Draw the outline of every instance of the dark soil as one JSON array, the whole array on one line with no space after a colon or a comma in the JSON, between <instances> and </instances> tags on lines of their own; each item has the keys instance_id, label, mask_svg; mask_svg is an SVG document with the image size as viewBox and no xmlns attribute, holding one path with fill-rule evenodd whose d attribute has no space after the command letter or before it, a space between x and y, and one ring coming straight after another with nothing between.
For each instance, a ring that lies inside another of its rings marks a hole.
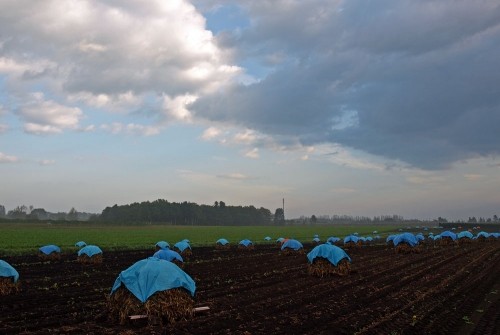
<instances>
[{"instance_id":1,"label":"dark soil","mask_svg":"<svg viewBox=\"0 0 500 335\"><path fill-rule=\"evenodd\" d=\"M60 261L40 261L36 255L8 257L3 258L19 271L22 290L16 294L0 297L0 334L356 334L500 334L500 242L479 242L467 246L425 247L419 254L396 254L394 249L381 245L346 250L352 259L351 274L347 276L316 277L308 275L306 253L283 255L274 245L257 245L254 250L219 250L209 247L195 248L183 268L197 283L196 306L208 306L211 310L198 313L191 319L164 326L143 320L132 321L124 326L110 320L106 306L106 297L119 273L137 261L152 255L154 250L104 251L104 262L99 265L87 265L78 263L75 255L63 254ZM313 245L305 245L307 253Z\"/></svg>"}]
</instances>

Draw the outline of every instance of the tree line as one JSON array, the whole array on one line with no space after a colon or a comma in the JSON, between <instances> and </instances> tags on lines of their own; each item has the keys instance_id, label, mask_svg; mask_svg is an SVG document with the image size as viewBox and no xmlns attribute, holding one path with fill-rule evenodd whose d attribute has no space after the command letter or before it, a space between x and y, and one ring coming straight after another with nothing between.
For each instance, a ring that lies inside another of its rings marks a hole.
<instances>
[{"instance_id":1,"label":"tree line","mask_svg":"<svg viewBox=\"0 0 500 335\"><path fill-rule=\"evenodd\" d=\"M199 205L195 203L185 201L180 203L170 202L160 199L151 202L149 201L118 206L106 207L96 220L107 222L117 222L132 223L137 222L164 223L176 225L268 225L274 223L275 216L272 215L271 211L263 207L259 208L252 206L228 206L222 201L217 201L212 205Z\"/></svg>"}]
</instances>

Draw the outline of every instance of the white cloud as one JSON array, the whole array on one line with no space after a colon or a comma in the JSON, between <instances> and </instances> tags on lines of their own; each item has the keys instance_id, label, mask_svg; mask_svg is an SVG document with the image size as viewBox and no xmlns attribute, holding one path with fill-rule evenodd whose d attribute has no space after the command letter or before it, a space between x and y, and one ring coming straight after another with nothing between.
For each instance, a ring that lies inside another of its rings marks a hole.
<instances>
[{"instance_id":1,"label":"white cloud","mask_svg":"<svg viewBox=\"0 0 500 335\"><path fill-rule=\"evenodd\" d=\"M479 174L465 174L464 177L466 180L471 181L477 181L484 178L486 176Z\"/></svg>"},{"instance_id":2,"label":"white cloud","mask_svg":"<svg viewBox=\"0 0 500 335\"><path fill-rule=\"evenodd\" d=\"M250 158L255 159L259 158L259 152L258 148L254 148L249 151L245 153L245 157L246 157Z\"/></svg>"},{"instance_id":3,"label":"white cloud","mask_svg":"<svg viewBox=\"0 0 500 335\"><path fill-rule=\"evenodd\" d=\"M229 174L217 175L217 178L229 179L238 180L244 180L251 179L251 178L243 174L239 173L231 173Z\"/></svg>"},{"instance_id":4,"label":"white cloud","mask_svg":"<svg viewBox=\"0 0 500 335\"><path fill-rule=\"evenodd\" d=\"M156 126L150 126L131 123L127 124L120 123L116 122L111 124L104 124L100 126L100 128L115 135L120 134L132 135L143 136L150 136L157 135L161 132L161 128Z\"/></svg>"},{"instance_id":5,"label":"white cloud","mask_svg":"<svg viewBox=\"0 0 500 335\"><path fill-rule=\"evenodd\" d=\"M221 132L218 128L214 127L210 127L206 129L201 136L202 139L207 141L210 140L211 140L217 137L221 134Z\"/></svg>"},{"instance_id":6,"label":"white cloud","mask_svg":"<svg viewBox=\"0 0 500 335\"><path fill-rule=\"evenodd\" d=\"M165 111L167 116L176 120L187 122L192 122L192 116L188 108L189 105L196 101L197 97L193 95L186 94L182 96L177 96L172 98L167 95L163 96L163 107Z\"/></svg>"},{"instance_id":7,"label":"white cloud","mask_svg":"<svg viewBox=\"0 0 500 335\"><path fill-rule=\"evenodd\" d=\"M18 161L19 160L18 157L5 154L1 152L0 153L0 163L14 163Z\"/></svg>"},{"instance_id":8,"label":"white cloud","mask_svg":"<svg viewBox=\"0 0 500 335\"><path fill-rule=\"evenodd\" d=\"M76 129L83 114L80 108L68 107L51 100L44 100L43 94L39 93L32 94L32 100L21 107L18 113L25 122L24 127L25 132L38 135L60 133L66 129Z\"/></svg>"}]
</instances>

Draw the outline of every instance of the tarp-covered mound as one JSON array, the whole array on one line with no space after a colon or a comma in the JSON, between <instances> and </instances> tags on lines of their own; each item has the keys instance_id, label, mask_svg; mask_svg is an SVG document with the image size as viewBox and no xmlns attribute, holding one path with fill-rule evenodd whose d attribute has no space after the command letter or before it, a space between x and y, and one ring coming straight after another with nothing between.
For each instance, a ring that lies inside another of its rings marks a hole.
<instances>
[{"instance_id":1,"label":"tarp-covered mound","mask_svg":"<svg viewBox=\"0 0 500 335\"><path fill-rule=\"evenodd\" d=\"M49 255L52 253L60 253L61 251L61 250L58 246L54 245L47 245L39 248L39 250L42 254Z\"/></svg>"},{"instance_id":2,"label":"tarp-covered mound","mask_svg":"<svg viewBox=\"0 0 500 335\"><path fill-rule=\"evenodd\" d=\"M0 277L5 278L11 278L12 282L17 282L19 278L19 274L15 268L13 267L8 263L2 260L0 260Z\"/></svg>"},{"instance_id":3,"label":"tarp-covered mound","mask_svg":"<svg viewBox=\"0 0 500 335\"><path fill-rule=\"evenodd\" d=\"M16 269L6 262L0 259L0 296L9 294L18 291L18 284L19 274Z\"/></svg>"},{"instance_id":4,"label":"tarp-covered mound","mask_svg":"<svg viewBox=\"0 0 500 335\"><path fill-rule=\"evenodd\" d=\"M340 241L340 238L332 236L327 239L327 243L334 244Z\"/></svg>"},{"instance_id":5,"label":"tarp-covered mound","mask_svg":"<svg viewBox=\"0 0 500 335\"><path fill-rule=\"evenodd\" d=\"M177 252L182 255L184 259L188 259L192 254L192 250L190 245L189 240L185 239L183 240L178 242L174 244L173 250Z\"/></svg>"},{"instance_id":6,"label":"tarp-covered mound","mask_svg":"<svg viewBox=\"0 0 500 335\"><path fill-rule=\"evenodd\" d=\"M50 259L54 260L56 259L60 259L61 255L60 256L61 250L58 246L54 245L46 245L39 248L39 256L43 259Z\"/></svg>"},{"instance_id":7,"label":"tarp-covered mound","mask_svg":"<svg viewBox=\"0 0 500 335\"><path fill-rule=\"evenodd\" d=\"M478 241L484 241L489 238L489 236L490 234L486 232L483 231L479 232L476 236Z\"/></svg>"},{"instance_id":8,"label":"tarp-covered mound","mask_svg":"<svg viewBox=\"0 0 500 335\"><path fill-rule=\"evenodd\" d=\"M393 239L393 245L394 243L396 253L416 253L420 252L420 248L418 248L419 241L418 240L416 236L411 233L406 232L398 235Z\"/></svg>"},{"instance_id":9,"label":"tarp-covered mound","mask_svg":"<svg viewBox=\"0 0 500 335\"><path fill-rule=\"evenodd\" d=\"M344 250L336 246L328 244L324 244L317 246L310 252L307 255L309 263L308 270L309 274L316 275L321 277L325 275L334 274L345 275L350 272L350 267L351 259Z\"/></svg>"},{"instance_id":10,"label":"tarp-covered mound","mask_svg":"<svg viewBox=\"0 0 500 335\"><path fill-rule=\"evenodd\" d=\"M185 252L183 251L191 250L191 248L190 243L185 240L181 241L180 241L174 244L174 249L176 249L181 253Z\"/></svg>"},{"instance_id":11,"label":"tarp-covered mound","mask_svg":"<svg viewBox=\"0 0 500 335\"><path fill-rule=\"evenodd\" d=\"M349 235L344 238L343 242L346 247L361 246L362 242L360 240L358 236L354 235Z\"/></svg>"},{"instance_id":12,"label":"tarp-covered mound","mask_svg":"<svg viewBox=\"0 0 500 335\"><path fill-rule=\"evenodd\" d=\"M288 239L282 244L281 249L282 252L288 253L292 251L298 251L303 250L303 246L302 243L297 240L293 239Z\"/></svg>"},{"instance_id":13,"label":"tarp-covered mound","mask_svg":"<svg viewBox=\"0 0 500 335\"><path fill-rule=\"evenodd\" d=\"M457 234L453 233L455 232L447 231L443 231L445 232L440 233L441 238L439 242L439 245L449 245L454 244L457 239Z\"/></svg>"},{"instance_id":14,"label":"tarp-covered mound","mask_svg":"<svg viewBox=\"0 0 500 335\"><path fill-rule=\"evenodd\" d=\"M247 239L242 239L238 244L238 249L247 250L253 250L254 248L253 242L251 240Z\"/></svg>"},{"instance_id":15,"label":"tarp-covered mound","mask_svg":"<svg viewBox=\"0 0 500 335\"><path fill-rule=\"evenodd\" d=\"M139 261L120 273L115 282L112 288L111 293L115 292L122 284L138 299L144 303L151 296L155 293L175 288L183 288L189 292L193 296L195 295L196 287L195 283L191 277L175 264L155 257L149 257L149 258Z\"/></svg>"},{"instance_id":16,"label":"tarp-covered mound","mask_svg":"<svg viewBox=\"0 0 500 335\"><path fill-rule=\"evenodd\" d=\"M87 244L83 241L79 241L75 243L75 246L80 248L86 246Z\"/></svg>"},{"instance_id":17,"label":"tarp-covered mound","mask_svg":"<svg viewBox=\"0 0 500 335\"><path fill-rule=\"evenodd\" d=\"M313 238L312 242L315 244L319 244L321 242L319 238L318 237L314 237L316 238Z\"/></svg>"},{"instance_id":18,"label":"tarp-covered mound","mask_svg":"<svg viewBox=\"0 0 500 335\"><path fill-rule=\"evenodd\" d=\"M229 241L228 240L224 238L221 238L217 240L216 243L216 244L225 245L229 244Z\"/></svg>"},{"instance_id":19,"label":"tarp-covered mound","mask_svg":"<svg viewBox=\"0 0 500 335\"><path fill-rule=\"evenodd\" d=\"M228 240L224 238L221 238L216 241L216 249L223 250L231 249L230 248L230 244Z\"/></svg>"},{"instance_id":20,"label":"tarp-covered mound","mask_svg":"<svg viewBox=\"0 0 500 335\"><path fill-rule=\"evenodd\" d=\"M157 250L162 249L169 249L170 247L169 243L165 241L158 241L155 246Z\"/></svg>"},{"instance_id":21,"label":"tarp-covered mound","mask_svg":"<svg viewBox=\"0 0 500 335\"><path fill-rule=\"evenodd\" d=\"M461 245L465 244L469 244L472 243L474 235L471 232L467 231L463 231L459 233L458 232L457 237L458 243Z\"/></svg>"},{"instance_id":22,"label":"tarp-covered mound","mask_svg":"<svg viewBox=\"0 0 500 335\"><path fill-rule=\"evenodd\" d=\"M283 242L285 239L286 238L280 237L276 240L276 243L283 243Z\"/></svg>"},{"instance_id":23,"label":"tarp-covered mound","mask_svg":"<svg viewBox=\"0 0 500 335\"><path fill-rule=\"evenodd\" d=\"M102 263L103 258L102 257L103 252L102 251L98 246L92 245L87 245L78 251L78 261L82 263L93 264L98 264Z\"/></svg>"},{"instance_id":24,"label":"tarp-covered mound","mask_svg":"<svg viewBox=\"0 0 500 335\"><path fill-rule=\"evenodd\" d=\"M268 236L267 236L263 239L266 241L270 241L272 238Z\"/></svg>"},{"instance_id":25,"label":"tarp-covered mound","mask_svg":"<svg viewBox=\"0 0 500 335\"><path fill-rule=\"evenodd\" d=\"M166 249L164 250L159 250L154 253L153 257L154 257L165 260L171 262L176 261L180 263L183 263L183 259L181 255L173 250Z\"/></svg>"},{"instance_id":26,"label":"tarp-covered mound","mask_svg":"<svg viewBox=\"0 0 500 335\"><path fill-rule=\"evenodd\" d=\"M398 235L393 234L389 235L386 239L386 242L387 244L392 246L393 244L394 246L393 242L395 238Z\"/></svg>"},{"instance_id":27,"label":"tarp-covered mound","mask_svg":"<svg viewBox=\"0 0 500 335\"><path fill-rule=\"evenodd\" d=\"M196 290L196 285L191 277L175 264L155 257L151 257L135 263L127 269L121 272L115 281L108 300L108 306L113 316L117 316L122 323L132 314L144 314L158 317L163 321L173 322L175 320L192 316L194 304L193 298Z\"/></svg>"}]
</instances>

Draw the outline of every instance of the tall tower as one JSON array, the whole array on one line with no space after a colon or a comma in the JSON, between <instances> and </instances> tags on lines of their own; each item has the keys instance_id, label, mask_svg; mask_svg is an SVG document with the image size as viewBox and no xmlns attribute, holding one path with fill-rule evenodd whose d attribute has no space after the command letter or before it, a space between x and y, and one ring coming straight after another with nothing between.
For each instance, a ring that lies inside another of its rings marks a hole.
<instances>
[{"instance_id":1,"label":"tall tower","mask_svg":"<svg viewBox=\"0 0 500 335\"><path fill-rule=\"evenodd\" d=\"M283 200L283 204L282 208L283 212L283 221L285 219L285 215L284 212L285 214L284 209L284 197Z\"/></svg>"}]
</instances>

